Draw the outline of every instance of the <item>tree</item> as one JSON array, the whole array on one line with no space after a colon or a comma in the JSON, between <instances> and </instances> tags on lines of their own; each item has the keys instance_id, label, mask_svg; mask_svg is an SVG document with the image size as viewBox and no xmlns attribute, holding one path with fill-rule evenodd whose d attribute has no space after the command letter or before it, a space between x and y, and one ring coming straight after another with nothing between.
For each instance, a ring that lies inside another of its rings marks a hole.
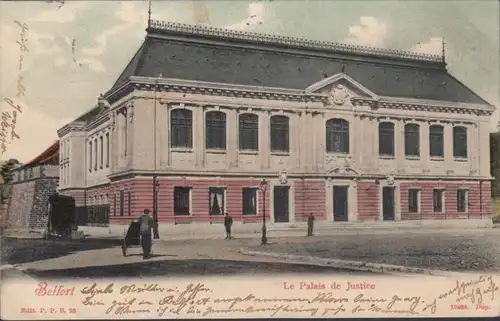
<instances>
[{"instance_id":1,"label":"tree","mask_svg":"<svg viewBox=\"0 0 500 321\"><path fill-rule=\"evenodd\" d=\"M500 197L500 132L490 133L490 164L491 174L494 178L492 185L492 198L496 199Z\"/></svg>"},{"instance_id":2,"label":"tree","mask_svg":"<svg viewBox=\"0 0 500 321\"><path fill-rule=\"evenodd\" d=\"M16 159L10 159L5 162L1 164L0 171L0 173L4 179L4 184L8 184L12 181L12 177L11 170L15 167L21 163Z\"/></svg>"}]
</instances>

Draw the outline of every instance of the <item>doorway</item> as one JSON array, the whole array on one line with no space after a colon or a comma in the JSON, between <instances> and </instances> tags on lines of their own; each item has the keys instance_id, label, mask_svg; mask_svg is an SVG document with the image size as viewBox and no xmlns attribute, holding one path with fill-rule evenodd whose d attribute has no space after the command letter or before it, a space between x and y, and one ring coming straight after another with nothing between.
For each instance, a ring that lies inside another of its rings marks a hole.
<instances>
[{"instance_id":1,"label":"doorway","mask_svg":"<svg viewBox=\"0 0 500 321\"><path fill-rule=\"evenodd\" d=\"M334 215L333 220L336 221L348 221L348 186L333 186L333 211Z\"/></svg>"},{"instance_id":2,"label":"doorway","mask_svg":"<svg viewBox=\"0 0 500 321\"><path fill-rule=\"evenodd\" d=\"M274 222L277 223L289 222L289 194L290 186L275 186L273 195L274 213Z\"/></svg>"},{"instance_id":3,"label":"doorway","mask_svg":"<svg viewBox=\"0 0 500 321\"><path fill-rule=\"evenodd\" d=\"M394 221L395 219L395 188L393 187L387 187L387 186L382 188L382 200L383 216L383 220L386 221Z\"/></svg>"}]
</instances>

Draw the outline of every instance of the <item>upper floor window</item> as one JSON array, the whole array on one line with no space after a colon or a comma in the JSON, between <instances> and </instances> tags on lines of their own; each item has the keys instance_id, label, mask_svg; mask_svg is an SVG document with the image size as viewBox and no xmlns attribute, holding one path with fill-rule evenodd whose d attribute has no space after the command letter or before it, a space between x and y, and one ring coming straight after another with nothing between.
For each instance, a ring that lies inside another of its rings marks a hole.
<instances>
[{"instance_id":1,"label":"upper floor window","mask_svg":"<svg viewBox=\"0 0 500 321\"><path fill-rule=\"evenodd\" d=\"M206 113L206 149L226 149L226 114L222 112L218 111L211 111Z\"/></svg>"},{"instance_id":2,"label":"upper floor window","mask_svg":"<svg viewBox=\"0 0 500 321\"><path fill-rule=\"evenodd\" d=\"M89 166L89 170L91 173L93 166L93 146L92 146L93 144L91 140L89 143L89 153L88 158Z\"/></svg>"},{"instance_id":3,"label":"upper floor window","mask_svg":"<svg viewBox=\"0 0 500 321\"><path fill-rule=\"evenodd\" d=\"M270 118L271 148L271 152L289 152L289 117L280 115L275 115Z\"/></svg>"},{"instance_id":4,"label":"upper floor window","mask_svg":"<svg viewBox=\"0 0 500 321\"><path fill-rule=\"evenodd\" d=\"M98 154L97 138L95 139L94 140L94 159L95 157L94 162L94 170L97 170Z\"/></svg>"},{"instance_id":5,"label":"upper floor window","mask_svg":"<svg viewBox=\"0 0 500 321\"><path fill-rule=\"evenodd\" d=\"M443 126L439 125L431 125L429 129L429 136L430 156L433 157L444 157L444 130Z\"/></svg>"},{"instance_id":6,"label":"upper floor window","mask_svg":"<svg viewBox=\"0 0 500 321\"><path fill-rule=\"evenodd\" d=\"M178 148L192 148L192 112L187 109L175 109L171 111L171 147Z\"/></svg>"},{"instance_id":7,"label":"upper floor window","mask_svg":"<svg viewBox=\"0 0 500 321\"><path fill-rule=\"evenodd\" d=\"M390 122L381 122L379 125L379 156L395 156L395 151L394 128L394 124Z\"/></svg>"},{"instance_id":8,"label":"upper floor window","mask_svg":"<svg viewBox=\"0 0 500 321\"><path fill-rule=\"evenodd\" d=\"M258 144L259 137L258 130L259 124L258 119L258 115L254 114L240 114L239 117L239 150L247 150L258 151Z\"/></svg>"},{"instance_id":9,"label":"upper floor window","mask_svg":"<svg viewBox=\"0 0 500 321\"><path fill-rule=\"evenodd\" d=\"M410 123L405 125L404 129L405 133L405 156L416 156L416 157L420 156L420 126L417 124Z\"/></svg>"},{"instance_id":10,"label":"upper floor window","mask_svg":"<svg viewBox=\"0 0 500 321\"><path fill-rule=\"evenodd\" d=\"M104 151L103 136L100 136L99 140L100 146L100 166L101 170L103 168L104 160Z\"/></svg>"},{"instance_id":11,"label":"upper floor window","mask_svg":"<svg viewBox=\"0 0 500 321\"><path fill-rule=\"evenodd\" d=\"M109 167L109 162L110 150L109 133L106 133L106 167Z\"/></svg>"},{"instance_id":12,"label":"upper floor window","mask_svg":"<svg viewBox=\"0 0 500 321\"><path fill-rule=\"evenodd\" d=\"M467 138L467 128L460 126L457 126L453 127L453 156L456 157L462 158L466 158L468 157Z\"/></svg>"},{"instance_id":13,"label":"upper floor window","mask_svg":"<svg viewBox=\"0 0 500 321\"><path fill-rule=\"evenodd\" d=\"M326 152L343 153L349 153L349 122L343 119L331 119L326 122Z\"/></svg>"}]
</instances>

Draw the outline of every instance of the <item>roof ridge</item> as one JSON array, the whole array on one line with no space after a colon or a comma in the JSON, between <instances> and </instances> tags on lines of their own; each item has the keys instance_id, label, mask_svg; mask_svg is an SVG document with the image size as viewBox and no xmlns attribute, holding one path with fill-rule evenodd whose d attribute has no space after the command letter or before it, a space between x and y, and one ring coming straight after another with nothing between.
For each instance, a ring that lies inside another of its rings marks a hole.
<instances>
[{"instance_id":1,"label":"roof ridge","mask_svg":"<svg viewBox=\"0 0 500 321\"><path fill-rule=\"evenodd\" d=\"M258 42L267 44L286 45L305 48L306 49L320 49L346 53L370 55L422 61L444 63L443 57L436 54L426 54L403 50L379 48L364 46L345 44L336 42L313 40L297 37L281 36L273 34L242 31L207 26L193 25L183 23L154 20L150 20L147 31L165 31L176 32L194 35L207 36L237 40L244 40Z\"/></svg>"}]
</instances>

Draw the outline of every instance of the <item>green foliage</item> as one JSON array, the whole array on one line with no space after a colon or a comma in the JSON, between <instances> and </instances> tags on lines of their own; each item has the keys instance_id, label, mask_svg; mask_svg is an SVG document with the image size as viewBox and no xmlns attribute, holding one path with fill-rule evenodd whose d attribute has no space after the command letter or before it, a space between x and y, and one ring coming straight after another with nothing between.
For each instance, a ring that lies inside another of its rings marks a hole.
<instances>
[{"instance_id":1,"label":"green foliage","mask_svg":"<svg viewBox=\"0 0 500 321\"><path fill-rule=\"evenodd\" d=\"M21 163L18 160L14 159L9 159L9 160L2 163L0 167L0 173L3 177L4 179L4 183L7 184L11 182L12 178L10 171L17 165Z\"/></svg>"}]
</instances>

